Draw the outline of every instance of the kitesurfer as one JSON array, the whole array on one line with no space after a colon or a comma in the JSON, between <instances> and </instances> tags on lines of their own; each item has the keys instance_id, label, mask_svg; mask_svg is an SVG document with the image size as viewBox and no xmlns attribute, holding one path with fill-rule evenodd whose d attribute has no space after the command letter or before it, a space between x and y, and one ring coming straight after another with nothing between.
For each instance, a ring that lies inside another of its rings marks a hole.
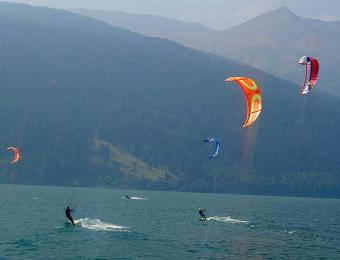
<instances>
[{"instance_id":1,"label":"kitesurfer","mask_svg":"<svg viewBox=\"0 0 340 260\"><path fill-rule=\"evenodd\" d=\"M74 211L68 207L70 206L67 206L66 210L65 208L65 214L67 218L68 218L73 225L75 225L74 221L71 215L71 211L72 212Z\"/></svg>"},{"instance_id":2,"label":"kitesurfer","mask_svg":"<svg viewBox=\"0 0 340 260\"><path fill-rule=\"evenodd\" d=\"M204 214L205 209L202 209L200 208L199 207L198 212L202 219L206 219L206 217L205 212Z\"/></svg>"},{"instance_id":3,"label":"kitesurfer","mask_svg":"<svg viewBox=\"0 0 340 260\"><path fill-rule=\"evenodd\" d=\"M126 196L127 199L131 199L131 197L127 195Z\"/></svg>"}]
</instances>

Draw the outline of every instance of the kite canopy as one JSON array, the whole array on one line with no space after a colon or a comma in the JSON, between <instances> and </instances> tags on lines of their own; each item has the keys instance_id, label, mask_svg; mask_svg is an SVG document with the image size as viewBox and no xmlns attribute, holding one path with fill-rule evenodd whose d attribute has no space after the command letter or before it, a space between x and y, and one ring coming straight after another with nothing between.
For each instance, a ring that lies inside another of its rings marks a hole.
<instances>
[{"instance_id":1,"label":"kite canopy","mask_svg":"<svg viewBox=\"0 0 340 260\"><path fill-rule=\"evenodd\" d=\"M14 147L9 147L5 150L12 150L14 153L14 157L11 162L11 164L14 164L19 161L20 157L20 150L18 148Z\"/></svg>"},{"instance_id":2,"label":"kite canopy","mask_svg":"<svg viewBox=\"0 0 340 260\"><path fill-rule=\"evenodd\" d=\"M208 138L204 139L204 142L208 143L213 142L215 143L215 148L214 152L210 157L210 158L214 158L219 154L220 146L219 142L217 141L213 138Z\"/></svg>"},{"instance_id":3,"label":"kite canopy","mask_svg":"<svg viewBox=\"0 0 340 260\"><path fill-rule=\"evenodd\" d=\"M300 93L303 94L307 94L315 85L318 78L319 66L319 64L316 58L306 56L302 56L304 57L301 57L298 63L302 65L305 65L305 77L303 85L301 87Z\"/></svg>"},{"instance_id":4,"label":"kite canopy","mask_svg":"<svg viewBox=\"0 0 340 260\"><path fill-rule=\"evenodd\" d=\"M230 77L225 80L227 82L236 81L238 84L242 89L243 90L247 105L247 116L245 121L244 122L243 127L249 126L250 125L255 122L256 118L257 119L261 112L262 108L262 102L261 91L260 89L255 82L251 78L243 77Z\"/></svg>"}]
</instances>

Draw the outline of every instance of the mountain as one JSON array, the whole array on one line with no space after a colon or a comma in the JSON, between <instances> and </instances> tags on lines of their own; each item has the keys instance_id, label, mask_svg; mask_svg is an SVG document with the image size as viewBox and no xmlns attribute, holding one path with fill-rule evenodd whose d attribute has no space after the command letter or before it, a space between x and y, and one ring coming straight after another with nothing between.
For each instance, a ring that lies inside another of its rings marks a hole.
<instances>
[{"instance_id":1,"label":"mountain","mask_svg":"<svg viewBox=\"0 0 340 260\"><path fill-rule=\"evenodd\" d=\"M174 189L172 190L313 196L340 196L339 127L340 123L339 100L313 90L313 95L301 96L296 91L298 86L237 62L185 47L165 39L148 37L108 25L96 20L64 11L16 4L2 3L0 7L0 72L1 84L0 107L0 182L48 185L103 186L129 188ZM225 77L243 75L254 78L263 91L263 111L255 124L245 129L241 127L247 109L241 89L234 84L226 86L224 82ZM202 142L205 137L215 137L221 142L221 152L217 160L209 159L212 147ZM22 158L17 164L10 165L11 154L5 150L9 145L21 148Z\"/></svg>"},{"instance_id":2,"label":"mountain","mask_svg":"<svg viewBox=\"0 0 340 260\"><path fill-rule=\"evenodd\" d=\"M303 75L304 68L300 65L295 65L299 58L304 55L317 57L320 64L320 75L318 84L318 88L339 97L338 84L340 77L337 68L340 61L340 22L324 22L316 20L303 18L296 15L286 8L280 8L262 15L232 29L222 32L224 39L238 39L238 45L231 42L225 46L226 51L225 55L257 67L286 79L291 80L300 84L303 82ZM235 55L235 51L242 49L243 54Z\"/></svg>"},{"instance_id":3,"label":"mountain","mask_svg":"<svg viewBox=\"0 0 340 260\"><path fill-rule=\"evenodd\" d=\"M285 7L277 9L261 15L233 28L222 31L211 31L213 30L180 32L175 30L171 33L167 33L168 29L164 32L154 28L147 30L136 27L132 30L138 32L148 35L164 37L190 47L210 52L224 57L233 59L266 71L284 79L300 84L303 82L304 73L304 69L301 65L297 65L297 62L302 55L313 56L318 58L321 66L318 87L319 91L324 91L340 98L338 83L340 80L340 75L338 72L338 65L340 61L340 22L327 22L299 17ZM91 11L86 14L107 22L112 25L117 25L126 29L126 24L122 22L118 24L112 20L104 19L99 15L94 15L97 11Z\"/></svg>"},{"instance_id":4,"label":"mountain","mask_svg":"<svg viewBox=\"0 0 340 260\"><path fill-rule=\"evenodd\" d=\"M182 22L177 20L154 15L134 14L130 14L123 12L119 12L108 10L99 10L77 9L73 9L69 11L71 11L85 16L89 16L115 26L124 28L134 32L138 32L150 36L154 36L174 34L189 33L195 33L208 32L212 30L202 25L195 23Z\"/></svg>"}]
</instances>

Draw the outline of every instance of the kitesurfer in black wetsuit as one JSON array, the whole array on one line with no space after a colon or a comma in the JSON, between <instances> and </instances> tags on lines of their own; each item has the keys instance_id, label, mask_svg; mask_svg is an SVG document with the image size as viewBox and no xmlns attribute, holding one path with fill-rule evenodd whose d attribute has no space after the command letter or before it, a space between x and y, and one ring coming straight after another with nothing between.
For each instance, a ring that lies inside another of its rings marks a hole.
<instances>
[{"instance_id":1,"label":"kitesurfer in black wetsuit","mask_svg":"<svg viewBox=\"0 0 340 260\"><path fill-rule=\"evenodd\" d=\"M126 196L127 199L131 199L131 197L127 195Z\"/></svg>"},{"instance_id":2,"label":"kitesurfer in black wetsuit","mask_svg":"<svg viewBox=\"0 0 340 260\"><path fill-rule=\"evenodd\" d=\"M202 219L206 219L206 217L205 212L204 214L205 209L202 209L200 208L199 207L198 212Z\"/></svg>"},{"instance_id":3,"label":"kitesurfer in black wetsuit","mask_svg":"<svg viewBox=\"0 0 340 260\"><path fill-rule=\"evenodd\" d=\"M68 205L66 209L65 208L65 213L66 217L70 220L73 225L75 225L74 221L71 215L72 209L68 208L70 207Z\"/></svg>"}]
</instances>

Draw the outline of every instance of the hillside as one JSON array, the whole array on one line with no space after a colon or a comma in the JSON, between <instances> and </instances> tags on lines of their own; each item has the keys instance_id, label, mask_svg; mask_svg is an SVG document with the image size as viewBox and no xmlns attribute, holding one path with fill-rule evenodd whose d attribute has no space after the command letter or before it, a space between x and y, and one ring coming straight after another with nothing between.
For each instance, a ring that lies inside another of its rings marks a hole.
<instances>
[{"instance_id":1,"label":"hillside","mask_svg":"<svg viewBox=\"0 0 340 260\"><path fill-rule=\"evenodd\" d=\"M339 101L325 94L317 92L305 97L298 95L297 86L250 67L205 53L187 48L164 39L150 38L105 24L89 18L59 10L1 3L0 8L0 74L2 89L0 97L0 137L2 149L0 155L0 181L4 183L17 183L51 185L103 186L244 193L325 196L340 196L340 162L338 158L340 143L338 136L340 122ZM246 75L254 78L262 88L264 109L256 124L246 129L241 128L246 109L242 93L236 85L226 86L223 79L236 75ZM221 156L216 160L208 159L212 147L203 143L203 137L216 137L222 144ZM9 165L9 157L4 148L10 145L21 147L22 160L16 165Z\"/></svg>"},{"instance_id":2,"label":"hillside","mask_svg":"<svg viewBox=\"0 0 340 260\"><path fill-rule=\"evenodd\" d=\"M321 66L318 91L324 91L340 98L338 84L340 77L338 70L338 65L340 61L340 22L326 22L300 17L296 15L287 8L283 7L259 16L231 29L220 31L207 30L203 31L184 31L176 30L175 24L173 24L173 30L169 30L170 25L168 24L166 29L150 27L148 29L137 26L132 27L131 23L138 24L137 20L143 24L143 18L131 15L122 20L118 23L113 17L116 17L115 12L110 14L111 19L104 18L101 14L96 11L88 11L86 15L91 16L115 26L129 29L147 35L163 37L180 43L186 46L206 51L242 62L271 73L277 76L296 83L301 84L303 80L303 67L296 64L300 57L306 55L314 56L319 59ZM129 20L129 23L124 21Z\"/></svg>"}]
</instances>

